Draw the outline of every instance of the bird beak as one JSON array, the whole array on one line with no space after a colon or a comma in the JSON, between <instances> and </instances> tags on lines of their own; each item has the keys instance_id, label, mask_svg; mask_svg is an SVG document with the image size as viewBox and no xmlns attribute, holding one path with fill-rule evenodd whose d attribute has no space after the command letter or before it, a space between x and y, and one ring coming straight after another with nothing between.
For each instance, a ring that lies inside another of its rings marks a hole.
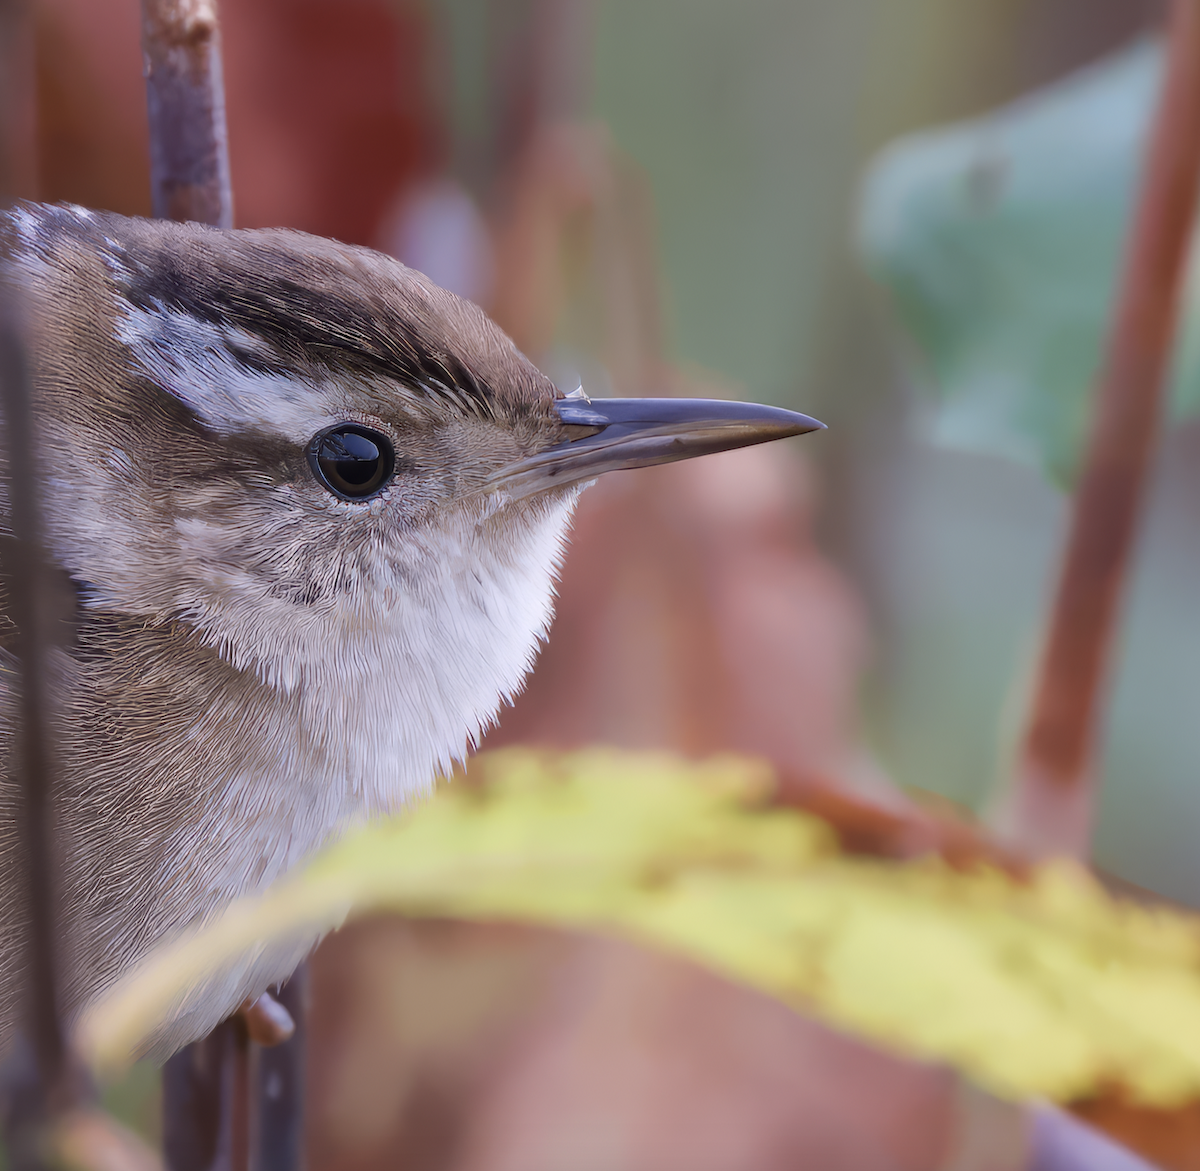
<instances>
[{"instance_id":1,"label":"bird beak","mask_svg":"<svg viewBox=\"0 0 1200 1171\"><path fill-rule=\"evenodd\" d=\"M555 401L560 420L574 436L497 472L488 488L519 497L592 479L605 472L649 466L752 445L825 428L823 424L811 417L784 409L736 401L670 398L599 399L593 401L578 393Z\"/></svg>"}]
</instances>

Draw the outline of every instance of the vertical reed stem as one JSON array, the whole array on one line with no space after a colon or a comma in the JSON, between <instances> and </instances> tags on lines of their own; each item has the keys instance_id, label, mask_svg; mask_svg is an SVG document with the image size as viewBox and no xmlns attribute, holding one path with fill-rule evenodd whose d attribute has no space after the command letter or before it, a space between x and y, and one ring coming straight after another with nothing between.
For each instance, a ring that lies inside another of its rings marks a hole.
<instances>
[{"instance_id":1,"label":"vertical reed stem","mask_svg":"<svg viewBox=\"0 0 1200 1171\"><path fill-rule=\"evenodd\" d=\"M1161 416L1200 181L1200 0L1174 0L1167 45L1165 76L1130 235L1081 478L1074 499L1067 545L1017 763L1006 828L1033 852L1087 854L1091 828L1098 739L1117 626Z\"/></svg>"},{"instance_id":2,"label":"vertical reed stem","mask_svg":"<svg viewBox=\"0 0 1200 1171\"><path fill-rule=\"evenodd\" d=\"M221 49L216 0L143 0L143 43L150 135L152 206L155 218L200 222L227 228L234 222L228 153Z\"/></svg>"}]
</instances>

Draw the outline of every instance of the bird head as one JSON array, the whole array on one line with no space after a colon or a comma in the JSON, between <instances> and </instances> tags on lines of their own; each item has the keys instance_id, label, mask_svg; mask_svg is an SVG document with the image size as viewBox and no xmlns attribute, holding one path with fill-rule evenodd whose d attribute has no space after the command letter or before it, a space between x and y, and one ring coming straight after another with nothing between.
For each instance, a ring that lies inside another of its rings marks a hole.
<instances>
[{"instance_id":1,"label":"bird head","mask_svg":"<svg viewBox=\"0 0 1200 1171\"><path fill-rule=\"evenodd\" d=\"M813 430L821 424L792 412L723 401L565 398L481 311L385 255L285 230L228 231L27 204L11 215L8 246L30 296L36 395L42 419L47 525L54 553L80 585L83 608L187 632L233 667L289 701L311 739L338 755L356 787L387 805L459 756L523 679L551 617L554 579L579 486L606 471L663 462Z\"/></svg>"}]
</instances>

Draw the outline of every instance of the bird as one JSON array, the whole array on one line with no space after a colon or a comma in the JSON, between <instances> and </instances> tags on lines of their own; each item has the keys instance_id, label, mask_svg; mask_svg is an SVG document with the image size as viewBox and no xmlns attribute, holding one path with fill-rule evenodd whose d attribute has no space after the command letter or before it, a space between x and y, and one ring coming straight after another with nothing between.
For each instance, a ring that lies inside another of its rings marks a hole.
<instances>
[{"instance_id":1,"label":"bird","mask_svg":"<svg viewBox=\"0 0 1200 1171\"><path fill-rule=\"evenodd\" d=\"M17 204L0 217L0 239L9 286L16 288L30 380L46 549L70 582L73 636L51 660L56 840L59 844L63 1013L70 1019L159 943L204 922L241 895L259 891L364 818L402 808L468 754L504 702L518 691L551 624L555 583L578 493L599 475L814 431L823 424L791 410L730 401L595 398L558 389L480 309L382 253L285 229L228 229L119 216L71 205ZM0 1051L14 1039L22 964L14 730L14 624L0 598ZM267 951L197 993L150 1047L161 1058L208 1031L247 1000L285 977L316 941L301 938ZM10 530L7 504L0 499L0 533Z\"/></svg>"}]
</instances>

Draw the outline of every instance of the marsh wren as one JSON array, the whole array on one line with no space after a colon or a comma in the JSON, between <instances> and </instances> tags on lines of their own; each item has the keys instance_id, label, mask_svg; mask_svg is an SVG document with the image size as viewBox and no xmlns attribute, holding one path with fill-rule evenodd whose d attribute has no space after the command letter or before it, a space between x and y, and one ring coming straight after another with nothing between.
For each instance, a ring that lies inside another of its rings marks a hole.
<instances>
[{"instance_id":1,"label":"marsh wren","mask_svg":"<svg viewBox=\"0 0 1200 1171\"><path fill-rule=\"evenodd\" d=\"M237 230L133 219L62 206L19 205L3 222L6 257L25 308L47 545L77 591L76 638L54 660L67 1011L75 1011L159 941L270 882L357 819L401 806L464 755L527 673L551 619L554 581L580 486L606 471L666 462L814 430L821 424L786 410L723 401L565 398L479 310L385 255L286 230ZM157 1040L160 1055L207 1031L245 999L284 977L315 940L304 939L248 960ZM18 954L12 782L6 778L0 825L8 855L0 888L0 1031L11 1033ZM0 701L12 712L12 672L0 664ZM0 729L7 754L14 736L10 715Z\"/></svg>"}]
</instances>

